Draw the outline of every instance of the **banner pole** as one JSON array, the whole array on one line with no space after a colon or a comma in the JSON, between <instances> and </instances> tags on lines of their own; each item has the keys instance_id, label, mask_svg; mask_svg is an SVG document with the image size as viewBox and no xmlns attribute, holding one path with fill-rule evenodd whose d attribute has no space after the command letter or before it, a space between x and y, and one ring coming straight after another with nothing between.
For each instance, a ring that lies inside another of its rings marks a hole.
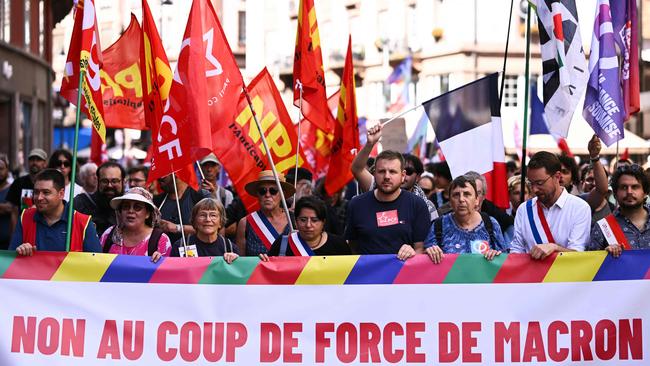
<instances>
[{"instance_id":1,"label":"banner pole","mask_svg":"<svg viewBox=\"0 0 650 366\"><path fill-rule=\"evenodd\" d=\"M280 194L283 208L287 217L289 228L293 232L294 228L292 223L285 196L280 183L273 159L260 123L258 119L255 111L249 94L246 88L242 87L244 93L246 98L254 120L260 134L266 154L268 158L271 169L273 173L276 184Z\"/></svg>"},{"instance_id":2,"label":"banner pole","mask_svg":"<svg viewBox=\"0 0 650 366\"><path fill-rule=\"evenodd\" d=\"M403 111L390 119L386 121L381 124L382 127L395 120L401 117L409 112L413 111L422 106L422 104L419 104L404 111Z\"/></svg>"},{"instance_id":3,"label":"banner pole","mask_svg":"<svg viewBox=\"0 0 650 366\"><path fill-rule=\"evenodd\" d=\"M196 164L202 179L203 180L205 180L205 176L203 172L199 161L197 159L195 162Z\"/></svg>"},{"instance_id":4,"label":"banner pole","mask_svg":"<svg viewBox=\"0 0 650 366\"><path fill-rule=\"evenodd\" d=\"M299 115L298 121L297 142L296 155L295 159L296 163L295 162L294 181L294 187L297 187L298 176L299 160L299 154L301 143L301 122L304 117L302 112L303 96L303 88L302 84L300 80L296 80L296 88L299 89L299 104L298 117ZM294 193L293 198L292 207L295 207L296 193Z\"/></svg>"},{"instance_id":5,"label":"banner pole","mask_svg":"<svg viewBox=\"0 0 650 366\"><path fill-rule=\"evenodd\" d=\"M81 67L80 68L78 89L76 114L74 140L72 155L73 155L72 164L72 169L70 181L69 203L67 220L66 237L66 252L70 251L71 238L73 222L74 202L74 188L76 177L77 154L78 146L78 139L80 122L81 112L81 99L83 83L83 79L85 76L85 68Z\"/></svg>"},{"instance_id":6,"label":"banner pole","mask_svg":"<svg viewBox=\"0 0 650 366\"><path fill-rule=\"evenodd\" d=\"M501 104L504 88L506 73L506 67L508 55L509 43L512 19L514 0L511 0L510 8L508 25L504 56L502 72L502 76L501 80L499 96L499 104Z\"/></svg>"},{"instance_id":7,"label":"banner pole","mask_svg":"<svg viewBox=\"0 0 650 366\"><path fill-rule=\"evenodd\" d=\"M180 231L181 233L183 246L185 253L186 258L187 256L187 249L186 240L183 227L183 220L181 211L180 206L180 198L178 194L177 186L176 181L176 176L174 171L172 174L175 195L176 197L176 204L179 216L179 221L181 229Z\"/></svg>"},{"instance_id":8,"label":"banner pole","mask_svg":"<svg viewBox=\"0 0 650 366\"><path fill-rule=\"evenodd\" d=\"M529 77L530 49L530 44L531 40L530 33L531 32L530 19L532 8L531 4L528 2L526 22L526 42L525 65L525 80L524 109L522 149L521 178L521 202L525 202L526 182L526 166L528 125L529 104L529 94L530 90L529 85L530 82ZM505 78L505 73L502 77Z\"/></svg>"}]
</instances>

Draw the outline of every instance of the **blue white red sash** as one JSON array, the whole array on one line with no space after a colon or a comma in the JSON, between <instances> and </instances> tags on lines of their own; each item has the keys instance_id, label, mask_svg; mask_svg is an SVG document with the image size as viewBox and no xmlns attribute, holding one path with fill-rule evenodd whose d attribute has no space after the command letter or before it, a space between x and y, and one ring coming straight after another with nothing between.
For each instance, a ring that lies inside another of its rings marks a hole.
<instances>
[{"instance_id":1,"label":"blue white red sash","mask_svg":"<svg viewBox=\"0 0 650 366\"><path fill-rule=\"evenodd\" d=\"M597 222L608 244L611 245L617 244L621 246L626 249L632 249L627 238L626 238L620 225L613 214L609 214L609 215L602 219Z\"/></svg>"},{"instance_id":2,"label":"blue white red sash","mask_svg":"<svg viewBox=\"0 0 650 366\"><path fill-rule=\"evenodd\" d=\"M264 214L262 214L258 211L255 211L247 216L247 224L251 226L251 227L255 233L259 238L268 251L270 249L273 243L280 235L273 226Z\"/></svg>"},{"instance_id":3,"label":"blue white red sash","mask_svg":"<svg viewBox=\"0 0 650 366\"><path fill-rule=\"evenodd\" d=\"M315 255L314 251L310 248L308 244L301 239L297 232L295 232L289 235L288 242L295 257L296 256L313 256Z\"/></svg>"},{"instance_id":4,"label":"blue white red sash","mask_svg":"<svg viewBox=\"0 0 650 366\"><path fill-rule=\"evenodd\" d=\"M526 210L529 223L534 238L537 244L551 243L555 243L555 239L554 239L540 203L535 199L535 207L533 207L533 199L526 201Z\"/></svg>"}]
</instances>

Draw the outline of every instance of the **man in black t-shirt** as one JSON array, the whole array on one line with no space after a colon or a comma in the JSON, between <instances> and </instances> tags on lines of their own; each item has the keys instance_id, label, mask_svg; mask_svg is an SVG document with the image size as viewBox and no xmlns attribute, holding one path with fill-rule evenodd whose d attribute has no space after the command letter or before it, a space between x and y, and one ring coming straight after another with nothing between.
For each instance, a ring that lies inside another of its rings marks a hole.
<instances>
[{"instance_id":1,"label":"man in black t-shirt","mask_svg":"<svg viewBox=\"0 0 650 366\"><path fill-rule=\"evenodd\" d=\"M396 253L399 259L404 260L423 252L423 243L430 228L430 218L428 209L424 201L413 194L400 188L405 178L404 159L400 153L388 150L379 154L376 159L374 177L376 189L356 197L350 202L347 213L346 237L355 251L361 254L389 254Z\"/></svg>"},{"instance_id":2,"label":"man in black t-shirt","mask_svg":"<svg viewBox=\"0 0 650 366\"><path fill-rule=\"evenodd\" d=\"M6 200L11 203L13 208L11 218L11 223L10 227L12 232L16 225L21 211L32 206L32 201L35 176L42 170L46 168L48 156L44 150L37 148L31 150L28 156L28 160L29 174L25 176L20 177L13 182L7 193Z\"/></svg>"}]
</instances>

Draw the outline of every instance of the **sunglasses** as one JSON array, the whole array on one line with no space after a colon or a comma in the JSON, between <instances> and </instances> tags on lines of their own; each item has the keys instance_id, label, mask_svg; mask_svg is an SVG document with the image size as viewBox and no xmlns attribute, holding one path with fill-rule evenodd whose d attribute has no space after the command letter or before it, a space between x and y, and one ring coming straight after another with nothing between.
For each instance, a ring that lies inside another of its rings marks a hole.
<instances>
[{"instance_id":1,"label":"sunglasses","mask_svg":"<svg viewBox=\"0 0 650 366\"><path fill-rule=\"evenodd\" d=\"M626 165L622 165L618 166L616 170L620 173L632 172L636 172L643 171L643 169L640 165L636 164L624 164Z\"/></svg>"},{"instance_id":2,"label":"sunglasses","mask_svg":"<svg viewBox=\"0 0 650 366\"><path fill-rule=\"evenodd\" d=\"M121 203L120 210L123 211L128 211L131 209L136 212L139 212L145 209L146 208L144 204L140 203L123 203L122 205Z\"/></svg>"},{"instance_id":3,"label":"sunglasses","mask_svg":"<svg viewBox=\"0 0 650 366\"><path fill-rule=\"evenodd\" d=\"M258 188L257 192L259 196L264 196L268 193L273 196L277 195L279 192L277 188L273 187L267 187L269 188L263 187L259 187L261 188Z\"/></svg>"},{"instance_id":4,"label":"sunglasses","mask_svg":"<svg viewBox=\"0 0 650 366\"><path fill-rule=\"evenodd\" d=\"M63 166L64 167L70 167L71 165L71 163L69 161L65 160L58 160L57 163L58 163L57 166L59 167Z\"/></svg>"},{"instance_id":5,"label":"sunglasses","mask_svg":"<svg viewBox=\"0 0 650 366\"><path fill-rule=\"evenodd\" d=\"M412 175L417 172L416 171L415 168L411 167L406 167L405 170L406 175Z\"/></svg>"}]
</instances>

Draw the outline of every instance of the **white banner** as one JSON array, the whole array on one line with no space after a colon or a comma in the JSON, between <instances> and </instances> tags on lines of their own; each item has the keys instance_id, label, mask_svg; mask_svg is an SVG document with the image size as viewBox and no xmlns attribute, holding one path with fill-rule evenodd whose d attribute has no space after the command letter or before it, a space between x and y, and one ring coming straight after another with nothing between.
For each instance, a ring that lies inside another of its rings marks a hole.
<instances>
[{"instance_id":1,"label":"white banner","mask_svg":"<svg viewBox=\"0 0 650 366\"><path fill-rule=\"evenodd\" d=\"M289 285L196 285L66 282L1 279L0 284L0 365L197 365L220 364L244 365L273 364L347 365L354 364L542 364L547 363L596 365L603 364L650 365L650 281L638 280L575 283L400 285Z\"/></svg>"}]
</instances>

